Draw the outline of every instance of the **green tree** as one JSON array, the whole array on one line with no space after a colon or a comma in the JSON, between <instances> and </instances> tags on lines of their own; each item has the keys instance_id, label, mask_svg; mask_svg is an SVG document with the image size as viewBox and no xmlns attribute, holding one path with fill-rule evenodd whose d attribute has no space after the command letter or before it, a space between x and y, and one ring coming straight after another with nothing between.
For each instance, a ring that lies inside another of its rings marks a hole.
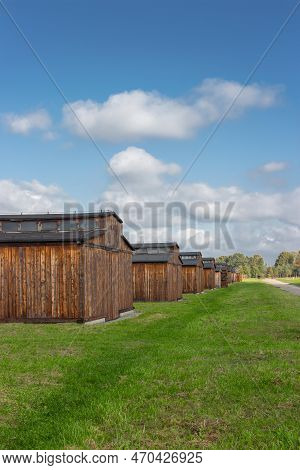
<instances>
[{"instance_id":1,"label":"green tree","mask_svg":"<svg viewBox=\"0 0 300 470\"><path fill-rule=\"evenodd\" d=\"M262 256L257 264L258 267L255 270L251 268L251 259L253 258L247 256L242 253L236 253L226 256L221 256L217 258L217 262L222 263L226 263L230 267L235 268L239 272L249 277L253 275L256 277L263 275L264 269L264 261ZM262 259L263 268L259 265Z\"/></svg>"},{"instance_id":2,"label":"green tree","mask_svg":"<svg viewBox=\"0 0 300 470\"><path fill-rule=\"evenodd\" d=\"M275 266L277 273L278 277L287 277L292 276L295 268L294 267L295 260L297 256L297 252L289 252L285 251L280 253L275 262Z\"/></svg>"},{"instance_id":3,"label":"green tree","mask_svg":"<svg viewBox=\"0 0 300 470\"><path fill-rule=\"evenodd\" d=\"M256 254L249 258L249 263L251 275L251 277L257 278L264 277L265 275L265 269L266 269L264 260L262 256L257 254Z\"/></svg>"},{"instance_id":4,"label":"green tree","mask_svg":"<svg viewBox=\"0 0 300 470\"><path fill-rule=\"evenodd\" d=\"M266 269L266 273L265 274L267 278L272 278L276 277L275 270L276 269L272 266L268 266Z\"/></svg>"},{"instance_id":5,"label":"green tree","mask_svg":"<svg viewBox=\"0 0 300 470\"><path fill-rule=\"evenodd\" d=\"M299 250L295 257L294 264L294 274L298 276L300 276L300 252Z\"/></svg>"}]
</instances>

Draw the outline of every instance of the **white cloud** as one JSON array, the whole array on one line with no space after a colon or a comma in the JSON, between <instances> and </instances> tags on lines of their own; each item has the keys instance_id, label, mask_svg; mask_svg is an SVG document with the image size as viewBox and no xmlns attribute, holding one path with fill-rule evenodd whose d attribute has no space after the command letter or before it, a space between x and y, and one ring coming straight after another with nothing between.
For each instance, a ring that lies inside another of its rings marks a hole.
<instances>
[{"instance_id":1,"label":"white cloud","mask_svg":"<svg viewBox=\"0 0 300 470\"><path fill-rule=\"evenodd\" d=\"M42 109L26 114L20 114L8 113L3 115L3 121L9 131L15 134L27 135L31 132L35 130L45 131L51 127L51 119L47 111L43 109Z\"/></svg>"},{"instance_id":2,"label":"white cloud","mask_svg":"<svg viewBox=\"0 0 300 470\"><path fill-rule=\"evenodd\" d=\"M113 180L101 197L101 208L111 206L120 213L127 225L127 234L133 242L139 240L159 240L164 241L174 239L181 243L182 248L193 248L195 241L202 246L203 252L218 255L236 250L243 251L249 254L255 252L263 253L269 260L285 249L293 250L300 249L300 187L288 192L250 192L236 186L213 187L203 182L184 182L172 198L168 198L169 188L168 180L178 173L179 167L164 163L144 150L130 147L113 156L110 163L126 187L128 194L125 193L118 183ZM225 215L230 203L234 203L228 222L228 227L234 247L226 245L224 236L219 243L216 231L218 225L214 223L216 219ZM167 204L173 204L173 213L166 213ZM196 210L192 210L195 202L199 203ZM142 210L138 210L133 204L138 203ZM141 227L138 231L135 226Z\"/></svg>"},{"instance_id":3,"label":"white cloud","mask_svg":"<svg viewBox=\"0 0 300 470\"><path fill-rule=\"evenodd\" d=\"M245 191L237 186L214 187L202 182L183 182L173 196L170 184L167 179L178 174L181 169L177 164L172 163L166 164L143 149L135 147L128 147L127 149L116 154L110 160L110 166L125 186L128 192L127 196L115 179L103 194L105 200L114 201L121 206L132 201L151 202L166 201L181 201L185 204L190 205L195 201L202 201L206 203L209 211L209 220L214 220L216 209L216 203L220 203L221 216L225 211L230 202L235 203L231 215L231 220L242 222L275 219L292 224L299 224L300 216L300 187L288 192L274 192L270 193ZM176 184L173 178L172 187Z\"/></svg>"},{"instance_id":4,"label":"white cloud","mask_svg":"<svg viewBox=\"0 0 300 470\"><path fill-rule=\"evenodd\" d=\"M61 189L54 185L44 185L36 180L20 182L9 180L0 180L0 213L4 214L17 213L23 212L24 213L64 211L64 202L70 202L70 200Z\"/></svg>"},{"instance_id":5,"label":"white cloud","mask_svg":"<svg viewBox=\"0 0 300 470\"><path fill-rule=\"evenodd\" d=\"M276 105L280 91L280 87L271 87L254 84L244 87L238 82L215 79L206 79L187 97L170 98L155 92L148 92L141 90L126 91L111 96L104 102L98 102L91 100L81 100L71 103L72 111L66 104L63 108L63 120L64 126L74 133L82 137L87 137L84 128L95 138L111 141L136 141L145 138L183 139L194 135L199 129L217 121L228 108L237 95L242 91L227 117L234 118L238 116L244 111L251 108L267 108ZM78 118L74 117L74 112Z\"/></svg>"},{"instance_id":6,"label":"white cloud","mask_svg":"<svg viewBox=\"0 0 300 470\"><path fill-rule=\"evenodd\" d=\"M272 261L281 250L300 250L300 186L289 192L278 192L267 193L246 191L236 186L215 187L201 181L192 183L184 182L172 199L168 197L170 179L173 185L180 169L175 163L165 163L142 148L129 147L111 157L110 164L129 191L126 195L114 178L101 196L101 207L106 209L112 206L125 221L125 230L131 241L143 240L147 241L156 240L164 241L173 239L179 242L182 248L199 248L207 255L211 254L216 256L241 250L247 254L258 252L265 256L268 261ZM0 213L41 212L64 211L64 204L72 202L59 187L52 185L45 185L38 181L20 182L9 180L0 180ZM233 245L229 247L223 232L218 240L218 224L214 223L220 211L221 219L231 201L234 205L227 226ZM193 210L193 204L198 201L197 210ZM170 210L166 214L166 206Z\"/></svg>"},{"instance_id":7,"label":"white cloud","mask_svg":"<svg viewBox=\"0 0 300 470\"><path fill-rule=\"evenodd\" d=\"M147 193L147 189L149 186L151 191L159 185L159 189L163 183L162 176L175 175L180 172L180 166L174 163L167 164L156 158L141 148L131 146L124 150L114 155L110 161L110 166L114 173L118 175L124 185L129 185L132 187L137 186L137 189L143 187L143 194Z\"/></svg>"},{"instance_id":8,"label":"white cloud","mask_svg":"<svg viewBox=\"0 0 300 470\"><path fill-rule=\"evenodd\" d=\"M271 162L269 162L261 166L259 170L264 173L269 173L278 172L283 170L287 168L287 162L282 162L284 161L279 162L273 161Z\"/></svg>"}]
</instances>

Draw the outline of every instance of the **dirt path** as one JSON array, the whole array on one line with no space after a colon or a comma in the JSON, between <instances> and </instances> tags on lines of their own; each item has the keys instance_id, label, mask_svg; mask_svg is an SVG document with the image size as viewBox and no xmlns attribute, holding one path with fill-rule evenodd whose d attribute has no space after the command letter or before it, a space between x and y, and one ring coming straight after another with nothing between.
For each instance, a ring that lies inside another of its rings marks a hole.
<instances>
[{"instance_id":1,"label":"dirt path","mask_svg":"<svg viewBox=\"0 0 300 470\"><path fill-rule=\"evenodd\" d=\"M279 288L295 295L300 296L300 288L294 285L292 285L273 279L264 279L264 282L273 286Z\"/></svg>"}]
</instances>

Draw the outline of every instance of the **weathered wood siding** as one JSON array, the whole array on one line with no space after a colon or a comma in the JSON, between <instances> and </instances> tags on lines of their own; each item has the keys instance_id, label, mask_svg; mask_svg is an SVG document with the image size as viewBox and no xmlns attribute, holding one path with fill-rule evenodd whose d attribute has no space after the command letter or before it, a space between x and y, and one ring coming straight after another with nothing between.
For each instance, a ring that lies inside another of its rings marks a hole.
<instances>
[{"instance_id":1,"label":"weathered wood siding","mask_svg":"<svg viewBox=\"0 0 300 470\"><path fill-rule=\"evenodd\" d=\"M204 269L204 289L214 289L215 287L215 273L214 269Z\"/></svg>"},{"instance_id":2,"label":"weathered wood siding","mask_svg":"<svg viewBox=\"0 0 300 470\"><path fill-rule=\"evenodd\" d=\"M215 272L215 287L220 288L221 288L221 272L219 271L217 272Z\"/></svg>"},{"instance_id":3,"label":"weathered wood siding","mask_svg":"<svg viewBox=\"0 0 300 470\"><path fill-rule=\"evenodd\" d=\"M133 283L132 260L132 253L130 252L124 253L121 254L121 262L119 266L119 312L122 312L133 309Z\"/></svg>"},{"instance_id":4,"label":"weathered wood siding","mask_svg":"<svg viewBox=\"0 0 300 470\"><path fill-rule=\"evenodd\" d=\"M167 280L167 300L169 301L178 300L182 298L183 285L182 278L182 265L174 262L175 263L168 263L167 266L168 277Z\"/></svg>"},{"instance_id":5,"label":"weathered wood siding","mask_svg":"<svg viewBox=\"0 0 300 470\"><path fill-rule=\"evenodd\" d=\"M205 268L201 267L201 292L203 292L205 288L205 280L204 269Z\"/></svg>"},{"instance_id":6,"label":"weathered wood siding","mask_svg":"<svg viewBox=\"0 0 300 470\"><path fill-rule=\"evenodd\" d=\"M133 309L132 274L132 254L129 248L115 251L94 247L90 244L85 245L69 244L31 244L27 246L0 246L0 321L38 321L42 322L67 321L85 321L103 318L110 320L117 318L121 311Z\"/></svg>"},{"instance_id":7,"label":"weathered wood siding","mask_svg":"<svg viewBox=\"0 0 300 470\"><path fill-rule=\"evenodd\" d=\"M184 294L185 293L199 293L203 291L204 287L204 283L203 268L200 266L182 266L183 289Z\"/></svg>"},{"instance_id":8,"label":"weathered wood siding","mask_svg":"<svg viewBox=\"0 0 300 470\"><path fill-rule=\"evenodd\" d=\"M118 317L118 290L117 283L113 280L118 278L118 272L117 257L115 253L103 249L90 246L86 246L82 248L81 258L82 260L83 298L83 311L82 313L84 321L88 321L102 318L113 319Z\"/></svg>"},{"instance_id":9,"label":"weathered wood siding","mask_svg":"<svg viewBox=\"0 0 300 470\"><path fill-rule=\"evenodd\" d=\"M134 300L139 301L172 301L182 298L182 266L174 263L133 263L132 267L133 273L133 292Z\"/></svg>"},{"instance_id":10,"label":"weathered wood siding","mask_svg":"<svg viewBox=\"0 0 300 470\"><path fill-rule=\"evenodd\" d=\"M33 245L28 246L0 246L0 321L61 321L76 320L80 318L80 248L76 245Z\"/></svg>"},{"instance_id":11,"label":"weathered wood siding","mask_svg":"<svg viewBox=\"0 0 300 470\"><path fill-rule=\"evenodd\" d=\"M227 270L223 270L222 268L221 275L221 287L224 288L228 287L228 274Z\"/></svg>"},{"instance_id":12,"label":"weathered wood siding","mask_svg":"<svg viewBox=\"0 0 300 470\"><path fill-rule=\"evenodd\" d=\"M122 226L118 220L113 216L109 216L98 219L99 227L105 231L101 237L101 241L105 246L120 249L122 241L121 237L122 233Z\"/></svg>"},{"instance_id":13,"label":"weathered wood siding","mask_svg":"<svg viewBox=\"0 0 300 470\"><path fill-rule=\"evenodd\" d=\"M178 300L182 298L183 288L182 268L182 264L179 255L179 248L175 248L170 258L170 262L168 264L168 300L172 301L174 300Z\"/></svg>"},{"instance_id":14,"label":"weathered wood siding","mask_svg":"<svg viewBox=\"0 0 300 470\"><path fill-rule=\"evenodd\" d=\"M132 267L133 271L133 292L134 300L139 301L161 301L168 300L167 287L168 280L167 277L167 263L133 263Z\"/></svg>"},{"instance_id":15,"label":"weathered wood siding","mask_svg":"<svg viewBox=\"0 0 300 470\"><path fill-rule=\"evenodd\" d=\"M108 251L100 248L88 246L90 247L83 247L82 256L83 261L84 297L84 321L88 321L101 318L108 320L112 320L118 318L121 311L131 309L133 301L132 294L131 261L131 253Z\"/></svg>"}]
</instances>

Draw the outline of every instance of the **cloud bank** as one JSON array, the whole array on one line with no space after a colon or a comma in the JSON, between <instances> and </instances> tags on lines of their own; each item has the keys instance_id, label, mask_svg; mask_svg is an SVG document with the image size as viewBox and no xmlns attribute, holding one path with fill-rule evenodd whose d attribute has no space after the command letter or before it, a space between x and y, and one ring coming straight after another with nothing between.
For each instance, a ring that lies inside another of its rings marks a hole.
<instances>
[{"instance_id":1,"label":"cloud bank","mask_svg":"<svg viewBox=\"0 0 300 470\"><path fill-rule=\"evenodd\" d=\"M44 185L36 180L20 182L4 179L6 180L0 180L0 213L5 214L17 214L21 212L25 213L44 212L63 212L64 208L64 203L70 201L70 200L61 189L54 185Z\"/></svg>"},{"instance_id":2,"label":"cloud bank","mask_svg":"<svg viewBox=\"0 0 300 470\"><path fill-rule=\"evenodd\" d=\"M3 121L7 128L10 132L16 134L27 135L33 131L37 130L42 131L48 130L51 126L52 122L50 117L48 113L44 108L39 110L25 114L20 114L8 113L3 115Z\"/></svg>"},{"instance_id":3,"label":"cloud bank","mask_svg":"<svg viewBox=\"0 0 300 470\"><path fill-rule=\"evenodd\" d=\"M149 241L159 239L163 241L174 239L180 242L183 248L190 248L197 241L205 253L211 253L217 256L237 250L249 253L260 252L270 260L281 251L300 249L300 186L289 192L278 192L267 193L246 191L237 186L214 187L202 182L184 182L179 188L176 194L171 198L170 178L175 186L174 177L181 171L177 164L166 164L143 149L135 147L129 147L113 156L109 162L124 184L129 194L126 195L114 179L101 196L101 204L103 208L109 205L118 210L130 229L126 233L133 242L142 240ZM230 248L225 239L217 240L215 221L223 218L229 210L230 214L227 226L234 246ZM167 204L174 209L172 216L166 214ZM136 203L143 207L142 212L135 208Z\"/></svg>"},{"instance_id":4,"label":"cloud bank","mask_svg":"<svg viewBox=\"0 0 300 470\"><path fill-rule=\"evenodd\" d=\"M209 220L214 220L215 213L213 209L215 202L220 202L221 207L227 207L230 202L234 202L234 207L231 214L231 221L245 222L254 221L261 221L275 219L289 224L300 225L300 187L288 192L274 192L270 193L256 192L248 192L237 186L214 187L202 182L183 182L175 194L171 197L174 178L172 187L166 177L178 174L181 170L177 164L166 164L150 154L143 149L135 147L128 147L127 149L114 155L110 160L110 164L115 172L121 179L129 193L125 195L123 190L117 182L113 181L103 194L105 200L114 201L121 206L130 201L179 201L189 206L195 201L203 201L211 208Z\"/></svg>"},{"instance_id":5,"label":"cloud bank","mask_svg":"<svg viewBox=\"0 0 300 470\"><path fill-rule=\"evenodd\" d=\"M236 118L248 109L255 108L268 108L273 106L277 103L281 89L278 87L262 86L258 84L254 84L243 87L239 82L217 79L206 79L186 97L171 98L155 92L149 92L141 90L125 91L121 93L112 95L104 102L98 102L91 100L81 100L71 103L72 110L66 104L63 108L63 125L72 133L82 137L87 137L87 132L94 138L113 142L118 141L128 141L135 142L145 138L172 139L184 139L195 135L198 130L215 122L219 119L232 103L239 93L241 93L229 113L228 118Z\"/></svg>"},{"instance_id":6,"label":"cloud bank","mask_svg":"<svg viewBox=\"0 0 300 470\"><path fill-rule=\"evenodd\" d=\"M300 249L300 186L288 192L277 191L270 193L246 191L237 186L225 186L215 187L200 181L183 183L174 196L170 199L171 190L180 174L181 169L177 164L164 162L144 149L131 146L117 153L110 159L110 165L122 180L127 189L127 195L113 177L94 208L107 208L112 207L124 218L126 234L132 242L157 240L164 241L173 239L179 242L183 250L196 247L208 255L218 255L239 251L249 254L259 252L271 263L280 251ZM9 180L0 180L0 213L62 212L66 203L75 203L56 185L46 185L36 180L20 182ZM231 247L222 233L220 238L215 221L223 218L231 203L227 227L233 244Z\"/></svg>"}]
</instances>

